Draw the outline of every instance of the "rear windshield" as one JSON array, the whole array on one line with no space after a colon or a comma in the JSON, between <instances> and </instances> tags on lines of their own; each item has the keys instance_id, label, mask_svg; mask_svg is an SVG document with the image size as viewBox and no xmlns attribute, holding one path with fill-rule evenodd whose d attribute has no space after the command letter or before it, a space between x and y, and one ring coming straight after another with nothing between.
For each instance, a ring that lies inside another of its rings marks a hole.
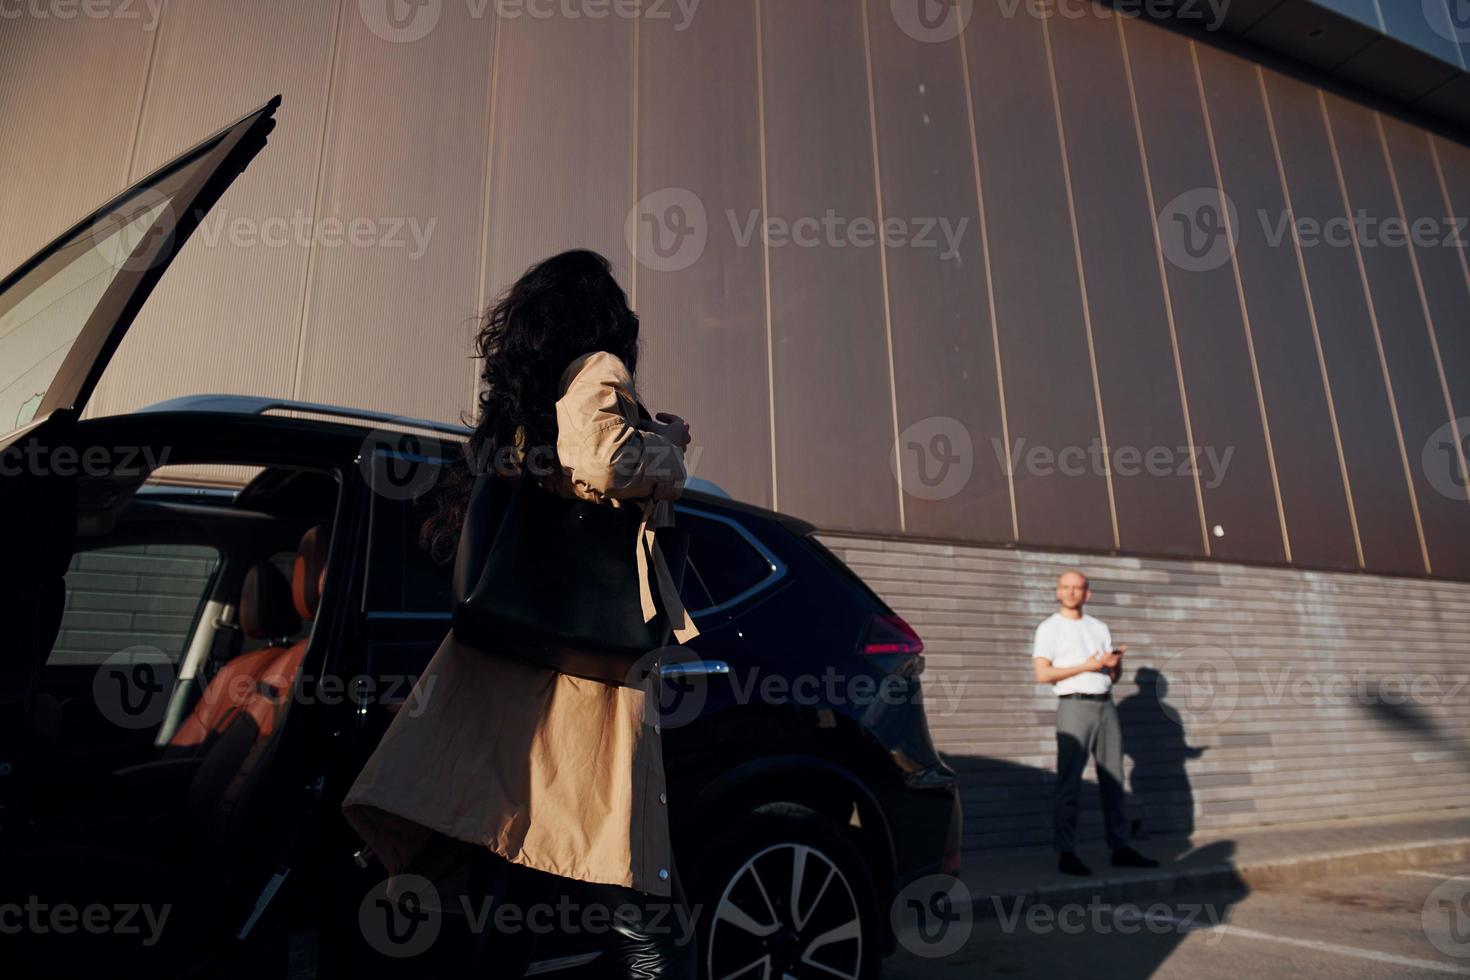
<instances>
[{"instance_id":1,"label":"rear windshield","mask_svg":"<svg viewBox=\"0 0 1470 980\"><path fill-rule=\"evenodd\" d=\"M818 539L814 533L809 533L803 536L803 540L832 567L842 576L857 587L861 593L871 600L881 612L891 614L892 610L872 589L866 582Z\"/></svg>"}]
</instances>

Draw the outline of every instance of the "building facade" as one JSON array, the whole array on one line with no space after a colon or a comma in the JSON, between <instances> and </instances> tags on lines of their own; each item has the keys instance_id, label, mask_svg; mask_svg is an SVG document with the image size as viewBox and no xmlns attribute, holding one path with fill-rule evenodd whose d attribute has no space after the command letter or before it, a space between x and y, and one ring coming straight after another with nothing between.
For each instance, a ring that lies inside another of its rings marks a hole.
<instances>
[{"instance_id":1,"label":"building facade","mask_svg":"<svg viewBox=\"0 0 1470 980\"><path fill-rule=\"evenodd\" d=\"M12 267L95 204L278 91L285 96L269 146L199 230L131 331L90 407L105 414L201 391L269 395L454 421L473 406L475 316L530 263L564 247L591 246L609 257L641 317L646 342L638 373L648 403L692 421L691 470L740 498L806 517L926 637L931 682L955 700L930 712L940 741L966 774L968 844L978 848L1045 841L1051 695L1030 683L1028 631L1050 609L1051 578L1068 563L1094 574L1098 612L1129 647L1133 801L1146 833L1466 804L1470 695L1454 685L1470 668L1470 467L1470 294L1466 55L1470 34L1449 5L1376 2L1177 4L1166 21L1134 16L1145 4L1012 0L423 0L195 1L99 4L81 8L31 3L0 23L0 266Z\"/></svg>"}]
</instances>

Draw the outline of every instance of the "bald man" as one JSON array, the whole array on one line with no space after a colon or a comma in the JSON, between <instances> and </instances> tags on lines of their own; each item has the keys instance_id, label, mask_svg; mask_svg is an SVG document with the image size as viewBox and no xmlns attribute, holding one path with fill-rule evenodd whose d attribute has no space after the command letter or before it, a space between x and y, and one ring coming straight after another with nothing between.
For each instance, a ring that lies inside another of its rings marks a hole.
<instances>
[{"instance_id":1,"label":"bald man","mask_svg":"<svg viewBox=\"0 0 1470 980\"><path fill-rule=\"evenodd\" d=\"M1095 761L1112 864L1119 867L1158 867L1158 863L1138 853L1129 845L1124 804L1124 779L1121 729L1110 689L1121 673L1121 661L1127 646L1114 647L1108 625L1082 610L1092 594L1087 576L1071 569L1059 577L1055 592L1060 608L1036 628L1033 646L1034 677L1037 684L1051 684L1059 699L1056 720L1058 757L1054 804L1054 845L1059 854L1059 871L1084 877L1092 872L1075 854L1075 829L1082 778L1090 755Z\"/></svg>"}]
</instances>

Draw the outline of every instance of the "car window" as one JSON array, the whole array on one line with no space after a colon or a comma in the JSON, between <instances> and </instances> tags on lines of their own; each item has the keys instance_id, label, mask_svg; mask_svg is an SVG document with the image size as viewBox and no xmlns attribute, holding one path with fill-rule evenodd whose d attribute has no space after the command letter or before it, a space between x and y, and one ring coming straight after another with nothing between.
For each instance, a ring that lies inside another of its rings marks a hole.
<instances>
[{"instance_id":1,"label":"car window","mask_svg":"<svg viewBox=\"0 0 1470 980\"><path fill-rule=\"evenodd\" d=\"M400 500L376 493L373 498L370 527L371 541L364 598L366 612L450 614L453 559L440 564L418 542L419 529L434 509L429 497Z\"/></svg>"},{"instance_id":2,"label":"car window","mask_svg":"<svg viewBox=\"0 0 1470 980\"><path fill-rule=\"evenodd\" d=\"M51 247L52 251L0 293L0 432L7 432L30 422L86 323L115 279L125 271L135 271L136 250L146 245L171 207L180 206L179 194L190 186L202 167L214 165L207 146L196 149L194 157L112 202L86 225L72 230L72 237Z\"/></svg>"},{"instance_id":3,"label":"car window","mask_svg":"<svg viewBox=\"0 0 1470 980\"><path fill-rule=\"evenodd\" d=\"M690 537L689 564L696 575L686 577L686 590L694 580L709 594L703 605L694 605L685 599L690 610L722 605L745 598L747 594L772 581L779 575L779 565L761 551L747 532L731 519L682 507L678 509L677 523L688 530Z\"/></svg>"},{"instance_id":4,"label":"car window","mask_svg":"<svg viewBox=\"0 0 1470 980\"><path fill-rule=\"evenodd\" d=\"M217 550L201 545L137 544L82 551L74 555L65 578L66 600L60 629L47 662L48 666L98 665L120 651L140 648L160 661L177 664L188 644L194 619L220 558Z\"/></svg>"}]
</instances>

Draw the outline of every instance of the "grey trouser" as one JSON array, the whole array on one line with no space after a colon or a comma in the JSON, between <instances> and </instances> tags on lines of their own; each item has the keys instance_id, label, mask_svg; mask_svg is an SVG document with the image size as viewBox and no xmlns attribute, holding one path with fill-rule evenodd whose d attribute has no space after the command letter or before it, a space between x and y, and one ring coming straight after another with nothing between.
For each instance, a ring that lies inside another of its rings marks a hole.
<instances>
[{"instance_id":1,"label":"grey trouser","mask_svg":"<svg viewBox=\"0 0 1470 980\"><path fill-rule=\"evenodd\" d=\"M1056 719L1058 759L1054 804L1054 844L1059 853L1075 851L1075 831L1081 786L1089 755L1095 759L1108 843L1114 850L1128 845L1126 822L1121 728L1114 702L1062 697L1058 703Z\"/></svg>"}]
</instances>

